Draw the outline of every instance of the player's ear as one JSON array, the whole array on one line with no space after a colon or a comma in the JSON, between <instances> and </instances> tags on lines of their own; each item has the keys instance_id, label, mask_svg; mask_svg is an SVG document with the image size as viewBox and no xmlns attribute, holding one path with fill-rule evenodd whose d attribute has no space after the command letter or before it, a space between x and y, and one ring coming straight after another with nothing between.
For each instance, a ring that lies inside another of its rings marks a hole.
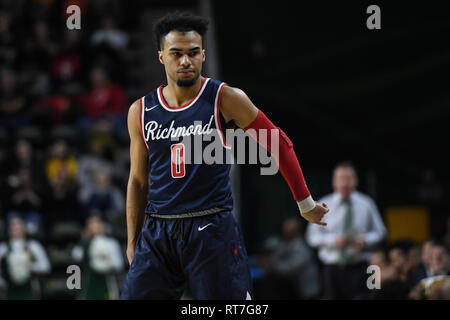
<instances>
[{"instance_id":1,"label":"player's ear","mask_svg":"<svg viewBox=\"0 0 450 320\"><path fill-rule=\"evenodd\" d=\"M205 49L202 49L202 62L204 62L206 58L206 53Z\"/></svg>"},{"instance_id":2,"label":"player's ear","mask_svg":"<svg viewBox=\"0 0 450 320\"><path fill-rule=\"evenodd\" d=\"M160 63L164 65L164 62L163 55L162 51L158 51L158 58L160 62Z\"/></svg>"}]
</instances>

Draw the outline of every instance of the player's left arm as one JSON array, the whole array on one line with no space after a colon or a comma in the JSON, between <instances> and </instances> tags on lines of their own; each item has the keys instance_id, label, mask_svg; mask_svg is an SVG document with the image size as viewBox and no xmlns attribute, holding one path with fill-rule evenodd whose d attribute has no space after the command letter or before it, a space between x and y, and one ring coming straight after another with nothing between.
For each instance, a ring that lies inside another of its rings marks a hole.
<instances>
[{"instance_id":1,"label":"player's left arm","mask_svg":"<svg viewBox=\"0 0 450 320\"><path fill-rule=\"evenodd\" d=\"M294 198L297 203L302 216L310 222L326 226L325 222L321 221L323 217L329 210L326 204L320 204L313 200L307 186L298 160L293 148L293 144L281 128L277 127L265 116L263 112L256 107L242 90L228 86L224 86L222 90L220 105L221 112L224 117L226 122L233 120L236 125L246 131L257 141L271 153L271 138L267 138L264 142L259 139L259 130L266 129L268 133L272 130L278 130L279 157L276 157L272 154L277 161L281 173L290 188Z\"/></svg>"}]
</instances>

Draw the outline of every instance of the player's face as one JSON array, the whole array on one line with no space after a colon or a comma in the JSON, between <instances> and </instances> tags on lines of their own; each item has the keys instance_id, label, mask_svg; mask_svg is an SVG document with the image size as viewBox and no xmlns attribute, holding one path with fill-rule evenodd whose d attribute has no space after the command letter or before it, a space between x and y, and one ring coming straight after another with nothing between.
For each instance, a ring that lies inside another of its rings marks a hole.
<instances>
[{"instance_id":1,"label":"player's face","mask_svg":"<svg viewBox=\"0 0 450 320\"><path fill-rule=\"evenodd\" d=\"M158 51L160 63L164 64L167 76L179 86L191 86L195 84L201 73L203 60L205 62L205 52L202 47L202 38L197 32L193 31L184 32L170 31L164 38L162 44L163 47L161 51Z\"/></svg>"},{"instance_id":2,"label":"player's face","mask_svg":"<svg viewBox=\"0 0 450 320\"><path fill-rule=\"evenodd\" d=\"M334 190L338 192L342 197L342 198L347 199L350 195L352 191L356 188L357 184L357 179L355 171L351 168L345 167L339 167L335 169L333 180L333 186Z\"/></svg>"}]
</instances>

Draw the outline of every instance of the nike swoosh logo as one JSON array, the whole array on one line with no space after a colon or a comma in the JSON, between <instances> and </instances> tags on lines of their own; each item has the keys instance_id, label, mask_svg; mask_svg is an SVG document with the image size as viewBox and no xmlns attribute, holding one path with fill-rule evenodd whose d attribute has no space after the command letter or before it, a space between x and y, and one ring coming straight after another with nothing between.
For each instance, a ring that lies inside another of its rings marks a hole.
<instances>
[{"instance_id":1,"label":"nike swoosh logo","mask_svg":"<svg viewBox=\"0 0 450 320\"><path fill-rule=\"evenodd\" d=\"M150 111L155 108L159 106L159 104L152 107L148 108L145 108L145 111Z\"/></svg>"},{"instance_id":2,"label":"nike swoosh logo","mask_svg":"<svg viewBox=\"0 0 450 320\"><path fill-rule=\"evenodd\" d=\"M213 223L210 223L202 227L198 227L198 230L199 232L203 230L212 224Z\"/></svg>"}]
</instances>

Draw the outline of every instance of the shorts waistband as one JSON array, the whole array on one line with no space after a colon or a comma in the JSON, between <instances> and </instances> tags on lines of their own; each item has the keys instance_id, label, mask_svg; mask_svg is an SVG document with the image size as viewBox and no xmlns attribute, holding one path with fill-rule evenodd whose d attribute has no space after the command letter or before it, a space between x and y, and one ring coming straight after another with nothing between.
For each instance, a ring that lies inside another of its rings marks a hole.
<instances>
[{"instance_id":1,"label":"shorts waistband","mask_svg":"<svg viewBox=\"0 0 450 320\"><path fill-rule=\"evenodd\" d=\"M191 212L176 214L149 214L147 215L153 218L168 219L180 219L198 217L214 214L219 213L228 210L223 208L218 207L214 207L209 209L198 211Z\"/></svg>"}]
</instances>

